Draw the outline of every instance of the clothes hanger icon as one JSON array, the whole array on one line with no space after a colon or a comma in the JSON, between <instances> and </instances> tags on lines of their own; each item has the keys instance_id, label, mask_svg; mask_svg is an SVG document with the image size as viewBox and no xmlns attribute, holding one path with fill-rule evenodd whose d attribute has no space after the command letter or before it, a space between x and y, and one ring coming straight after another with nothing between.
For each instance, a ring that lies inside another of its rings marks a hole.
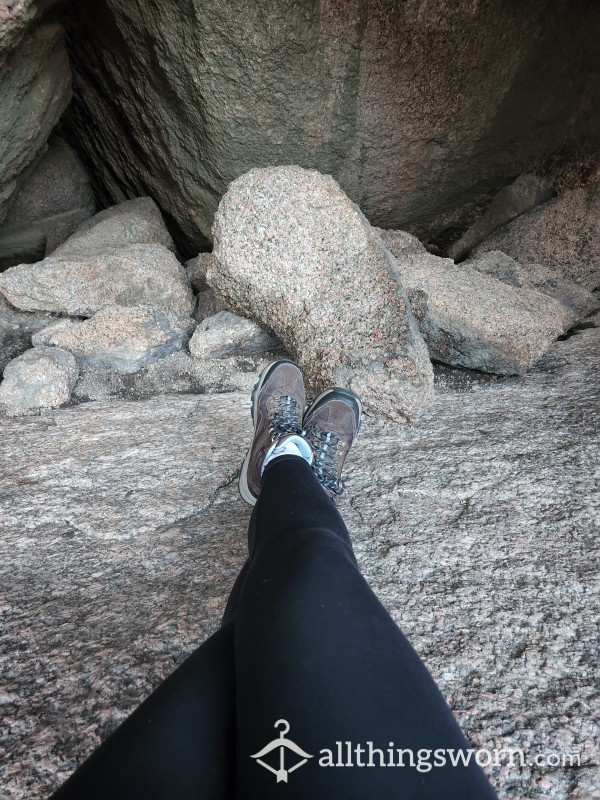
<instances>
[{"instance_id":1,"label":"clothes hanger icon","mask_svg":"<svg viewBox=\"0 0 600 800\"><path fill-rule=\"evenodd\" d=\"M274 739L270 742L262 749L251 757L257 760L259 764L277 776L277 782L283 781L288 783L288 775L295 770L306 763L308 759L314 757L300 748L296 743L285 737L290 729L290 725L287 720L281 719L274 724L275 729L281 726L281 730L278 738ZM275 749L279 749L279 768L275 769L261 759ZM288 769L285 768L285 752L286 748L302 758L302 759Z\"/></svg>"}]
</instances>

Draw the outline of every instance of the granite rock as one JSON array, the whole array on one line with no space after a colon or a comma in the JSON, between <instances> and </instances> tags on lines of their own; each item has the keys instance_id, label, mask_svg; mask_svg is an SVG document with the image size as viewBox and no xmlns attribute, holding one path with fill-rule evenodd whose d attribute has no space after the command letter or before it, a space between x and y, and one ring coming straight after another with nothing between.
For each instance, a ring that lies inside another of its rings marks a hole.
<instances>
[{"instance_id":1,"label":"granite rock","mask_svg":"<svg viewBox=\"0 0 600 800\"><path fill-rule=\"evenodd\" d=\"M30 414L46 409L55 408L69 402L74 387L78 376L78 369L76 361L70 352L56 347L37 347L26 351L6 365L0 387L0 404L10 416Z\"/></svg>"},{"instance_id":2,"label":"granite rock","mask_svg":"<svg viewBox=\"0 0 600 800\"><path fill-rule=\"evenodd\" d=\"M80 323L82 318L61 317L57 319L55 317L52 322L39 330L31 337L31 342L34 347L48 347L54 345L53 337L58 333L63 331L72 326Z\"/></svg>"},{"instance_id":3,"label":"granite rock","mask_svg":"<svg viewBox=\"0 0 600 800\"><path fill-rule=\"evenodd\" d=\"M231 356L218 359L196 360L184 350L171 354L134 373L127 373L104 367L82 365L78 382L73 392L73 401L103 400L108 398L143 399L157 395L174 394L210 394L240 391L250 393L262 369L276 359L287 355L281 349L265 353Z\"/></svg>"},{"instance_id":4,"label":"granite rock","mask_svg":"<svg viewBox=\"0 0 600 800\"><path fill-rule=\"evenodd\" d=\"M432 371L427 351L394 268L394 261L376 232L330 176L296 166L253 169L231 184L215 216L213 262L206 278L232 310L253 319L275 332L302 368L308 386L315 394L331 385L349 386L363 398L368 410L397 419L414 419L432 399Z\"/></svg>"},{"instance_id":5,"label":"granite rock","mask_svg":"<svg viewBox=\"0 0 600 800\"><path fill-rule=\"evenodd\" d=\"M36 0L14 0L9 3L5 3L0 14L0 57L4 57L16 47L39 12L37 5Z\"/></svg>"},{"instance_id":6,"label":"granite rock","mask_svg":"<svg viewBox=\"0 0 600 800\"><path fill-rule=\"evenodd\" d=\"M555 196L555 192L551 182L546 178L526 173L520 175L510 184L499 191L493 198L483 215L455 242L448 249L448 255L455 260L459 260L471 251L474 247L500 227L506 224L519 215L546 202Z\"/></svg>"},{"instance_id":7,"label":"granite rock","mask_svg":"<svg viewBox=\"0 0 600 800\"><path fill-rule=\"evenodd\" d=\"M188 273L193 290L197 292L196 305L194 317L198 323L209 317L214 315L221 311L228 310L216 291L208 286L206 278L208 270L212 265L213 259L212 253L204 252L193 258L188 260L185 265Z\"/></svg>"},{"instance_id":8,"label":"granite rock","mask_svg":"<svg viewBox=\"0 0 600 800\"><path fill-rule=\"evenodd\" d=\"M89 316L106 305L146 305L187 316L193 311L194 299L186 271L171 252L161 245L135 244L120 248L107 248L104 253L96 255L53 255L35 264L26 264L13 267L0 274L0 291L15 307L29 311L53 311L64 315Z\"/></svg>"},{"instance_id":9,"label":"granite rock","mask_svg":"<svg viewBox=\"0 0 600 800\"><path fill-rule=\"evenodd\" d=\"M600 306L600 300L591 292L558 273L540 264L520 264L513 258L500 251L490 251L461 262L461 266L475 269L483 274L490 275L507 284L516 287L532 288L557 300L565 310L567 327L571 327Z\"/></svg>"},{"instance_id":10,"label":"granite rock","mask_svg":"<svg viewBox=\"0 0 600 800\"><path fill-rule=\"evenodd\" d=\"M80 225L70 237L53 252L56 257L79 257L91 255L103 255L111 250L123 248L132 245L161 245L170 250L175 249L172 239L166 227L159 209L150 197L140 197L117 204L101 211Z\"/></svg>"},{"instance_id":11,"label":"granite rock","mask_svg":"<svg viewBox=\"0 0 600 800\"><path fill-rule=\"evenodd\" d=\"M0 233L0 270L24 262L38 261L71 235L80 224L94 213L95 202L87 173L76 154L65 141L53 135L43 156L24 173L18 190L13 197Z\"/></svg>"},{"instance_id":12,"label":"granite rock","mask_svg":"<svg viewBox=\"0 0 600 800\"><path fill-rule=\"evenodd\" d=\"M33 335L50 324L55 318L52 314L29 313L20 311L10 306L0 293L0 375L7 363L31 347Z\"/></svg>"},{"instance_id":13,"label":"granite rock","mask_svg":"<svg viewBox=\"0 0 600 800\"><path fill-rule=\"evenodd\" d=\"M408 254L396 260L399 279L406 288L412 307L432 359L446 364L500 374L521 374L531 367L557 337L570 327L572 316L558 301L533 289L510 286L469 266L457 265L450 259L444 259L428 254Z\"/></svg>"},{"instance_id":14,"label":"granite rock","mask_svg":"<svg viewBox=\"0 0 600 800\"><path fill-rule=\"evenodd\" d=\"M216 292L211 287L199 292L196 298L196 304L194 314L194 318L198 324L209 317L213 316L222 311L228 310Z\"/></svg>"},{"instance_id":15,"label":"granite rock","mask_svg":"<svg viewBox=\"0 0 600 800\"><path fill-rule=\"evenodd\" d=\"M278 3L266 0L237 4L190 0L155 3L97 0L93 3L73 3L66 18L76 91L68 116L73 134L96 173L96 184L106 202L117 202L145 187L174 218L187 242L198 249L210 236L213 216L229 182L253 167L296 163L334 176L372 222L387 228L409 229L427 241L445 228L467 227L486 200L522 171L534 169L559 150L575 162L582 147L597 147L600 103L597 48L600 5L588 1L578 14L569 0L533 0L521 4L510 0L428 0L319 3Z\"/></svg>"},{"instance_id":16,"label":"granite rock","mask_svg":"<svg viewBox=\"0 0 600 800\"><path fill-rule=\"evenodd\" d=\"M385 229L374 227L391 254L395 257L401 257L408 254L426 253L427 249L420 241L417 237L405 231L399 230Z\"/></svg>"},{"instance_id":17,"label":"granite rock","mask_svg":"<svg viewBox=\"0 0 600 800\"><path fill-rule=\"evenodd\" d=\"M18 188L24 170L43 152L47 139L71 99L71 72L65 46L64 29L57 21L42 18L43 10L39 4L18 1L0 6L0 27L7 36L0 46L0 102L2 109L0 120L0 225ZM34 22L35 13L39 20Z\"/></svg>"},{"instance_id":18,"label":"granite rock","mask_svg":"<svg viewBox=\"0 0 600 800\"><path fill-rule=\"evenodd\" d=\"M480 244L474 251L475 256L490 250L501 251L511 256L522 264L536 263L541 264L568 279L582 285L590 291L600 287L600 180L597 178L588 184L565 192L536 209L518 217Z\"/></svg>"},{"instance_id":19,"label":"granite rock","mask_svg":"<svg viewBox=\"0 0 600 800\"><path fill-rule=\"evenodd\" d=\"M209 268L212 264L213 256L211 252L202 252L197 256L187 261L185 265L189 275L192 287L197 292L202 292L208 288L206 277Z\"/></svg>"},{"instance_id":20,"label":"granite rock","mask_svg":"<svg viewBox=\"0 0 600 800\"><path fill-rule=\"evenodd\" d=\"M192 357L199 360L206 359L219 359L230 356L241 356L265 352L276 349L281 346L281 341L251 320L240 317L228 311L222 311L212 316L207 318L198 325L189 343L189 347Z\"/></svg>"},{"instance_id":21,"label":"granite rock","mask_svg":"<svg viewBox=\"0 0 600 800\"><path fill-rule=\"evenodd\" d=\"M68 349L79 361L92 366L105 367L124 372L134 372L183 348L188 342L194 323L192 318L169 315L149 306L106 306L95 313L90 319L61 326L53 325L51 331L44 330L41 334L48 344Z\"/></svg>"},{"instance_id":22,"label":"granite rock","mask_svg":"<svg viewBox=\"0 0 600 800\"><path fill-rule=\"evenodd\" d=\"M502 800L583 800L592 797L597 766L599 689L595 676L600 613L593 527L600 511L594 471L598 443L598 355L600 328L589 327L555 344L527 375L441 392L414 427L367 418L346 466L347 490L339 501L363 574L425 661L475 748L523 747L528 756L522 768L505 764L487 770ZM164 396L136 402L117 401L89 403L29 419L2 419L0 460L11 468L0 472L0 580L3 615L0 637L4 716L12 722L0 728L0 777L7 800L42 800L204 639L218 627L228 592L246 556L246 529L251 511L237 496L235 475L252 431L247 392L213 396ZM530 755L558 752L580 754L580 767L535 766Z\"/></svg>"}]
</instances>

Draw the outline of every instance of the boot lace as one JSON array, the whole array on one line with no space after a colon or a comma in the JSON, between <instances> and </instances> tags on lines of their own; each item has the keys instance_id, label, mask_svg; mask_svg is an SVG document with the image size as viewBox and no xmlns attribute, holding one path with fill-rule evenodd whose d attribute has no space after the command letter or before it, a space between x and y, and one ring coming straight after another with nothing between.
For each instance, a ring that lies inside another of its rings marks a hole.
<instances>
[{"instance_id":1,"label":"boot lace","mask_svg":"<svg viewBox=\"0 0 600 800\"><path fill-rule=\"evenodd\" d=\"M314 458L312 466L313 471L321 484L330 494L333 499L344 492L344 482L338 476L342 442L337 435L331 432L312 427L304 432L305 437L312 447Z\"/></svg>"},{"instance_id":2,"label":"boot lace","mask_svg":"<svg viewBox=\"0 0 600 800\"><path fill-rule=\"evenodd\" d=\"M285 434L301 434L302 430L301 418L303 409L300 408L300 404L290 395L282 395L277 398L276 404L271 414L271 425L269 429L273 440Z\"/></svg>"}]
</instances>

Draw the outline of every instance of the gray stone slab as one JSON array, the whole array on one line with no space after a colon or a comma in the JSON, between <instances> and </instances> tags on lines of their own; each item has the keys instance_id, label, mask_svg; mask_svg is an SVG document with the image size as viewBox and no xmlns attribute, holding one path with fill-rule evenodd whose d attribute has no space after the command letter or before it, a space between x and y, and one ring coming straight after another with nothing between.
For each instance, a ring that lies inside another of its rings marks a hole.
<instances>
[{"instance_id":1,"label":"gray stone slab","mask_svg":"<svg viewBox=\"0 0 600 800\"><path fill-rule=\"evenodd\" d=\"M531 211L519 216L478 245L474 252L476 256L489 251L502 251L523 264L532 263L540 264L583 286L591 291L600 287L600 181L597 177L588 184L565 192L554 199Z\"/></svg>"},{"instance_id":2,"label":"gray stone slab","mask_svg":"<svg viewBox=\"0 0 600 800\"><path fill-rule=\"evenodd\" d=\"M62 256L50 256L35 264L23 264L15 266L0 274L0 291L13 306L25 311L50 311L73 316L89 316L107 305L146 305L186 315L192 313L195 302L187 274L184 268L165 246L153 244L134 244L121 248L108 248L102 255Z\"/></svg>"},{"instance_id":3,"label":"gray stone slab","mask_svg":"<svg viewBox=\"0 0 600 800\"><path fill-rule=\"evenodd\" d=\"M366 578L423 657L475 747L523 747L531 753L580 753L581 768L493 767L489 770L503 800L592 798L597 746L598 686L594 676L599 613L595 534L600 513L597 489L598 329L589 323L551 349L526 376L482 383L470 377L454 384L447 380L429 411L412 427L368 419L348 463L348 489L340 504ZM0 648L3 714L10 723L0 728L0 779L9 800L43 798L218 624L228 591L244 558L249 509L238 499L234 483L237 466L251 433L247 394L166 397L137 402L97 402L26 419L2 419L0 494L1 606L5 615Z\"/></svg>"}]
</instances>

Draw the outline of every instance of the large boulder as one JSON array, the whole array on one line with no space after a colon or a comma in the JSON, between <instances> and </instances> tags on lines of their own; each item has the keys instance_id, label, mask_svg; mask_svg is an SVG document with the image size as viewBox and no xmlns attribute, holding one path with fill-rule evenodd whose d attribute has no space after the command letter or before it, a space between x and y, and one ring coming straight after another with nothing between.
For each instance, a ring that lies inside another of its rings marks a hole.
<instances>
[{"instance_id":1,"label":"large boulder","mask_svg":"<svg viewBox=\"0 0 600 800\"><path fill-rule=\"evenodd\" d=\"M467 254L478 244L498 228L506 224L519 215L540 205L552 198L555 194L554 188L548 179L531 174L522 174L507 186L502 188L494 197L484 213L461 237L448 248L448 255L456 261Z\"/></svg>"},{"instance_id":2,"label":"large boulder","mask_svg":"<svg viewBox=\"0 0 600 800\"><path fill-rule=\"evenodd\" d=\"M433 398L433 374L427 351L395 271L394 261L377 234L332 177L295 166L254 169L233 182L221 203L214 223L214 259L206 278L232 310L254 319L277 334L303 370L309 388L315 394L332 385L348 386L361 396L367 410L397 419L414 419Z\"/></svg>"},{"instance_id":3,"label":"large boulder","mask_svg":"<svg viewBox=\"0 0 600 800\"><path fill-rule=\"evenodd\" d=\"M540 264L560 274L565 278L579 283L590 291L600 287L600 177L587 185L565 192L554 199L533 210L518 217L481 243L474 251L474 256L491 250L504 252L523 264L532 263Z\"/></svg>"},{"instance_id":4,"label":"large boulder","mask_svg":"<svg viewBox=\"0 0 600 800\"><path fill-rule=\"evenodd\" d=\"M64 42L64 30L56 21L34 21L35 14L40 12L38 4L18 2L1 5L0 10L0 30L5 33L7 41L0 46L0 103L2 110L0 117L0 224L2 223L24 171L42 151L50 134L70 100L71 94L71 74Z\"/></svg>"},{"instance_id":5,"label":"large boulder","mask_svg":"<svg viewBox=\"0 0 600 800\"><path fill-rule=\"evenodd\" d=\"M492 276L513 287L532 288L558 300L564 311L564 325L571 327L600 306L600 299L579 284L575 283L562 275L540 264L520 264L513 258L500 251L489 251L462 262L461 267L474 269L486 275Z\"/></svg>"},{"instance_id":6,"label":"large boulder","mask_svg":"<svg viewBox=\"0 0 600 800\"><path fill-rule=\"evenodd\" d=\"M51 331L40 331L38 337L49 344L69 350L81 362L94 366L106 367L128 373L134 372L181 349L187 344L194 323L191 318L171 315L147 306L106 306L95 313L92 318L84 321L50 325Z\"/></svg>"},{"instance_id":7,"label":"large boulder","mask_svg":"<svg viewBox=\"0 0 600 800\"><path fill-rule=\"evenodd\" d=\"M44 155L27 170L11 202L0 232L0 270L23 262L37 261L52 252L57 246L71 235L82 222L95 212L95 202L87 173L78 157L65 141L53 136Z\"/></svg>"},{"instance_id":8,"label":"large boulder","mask_svg":"<svg viewBox=\"0 0 600 800\"><path fill-rule=\"evenodd\" d=\"M28 350L7 364L4 370L3 380L0 384L0 406L11 416L25 415L60 406L69 401L78 376L77 362L70 352L56 347L41 347Z\"/></svg>"},{"instance_id":9,"label":"large boulder","mask_svg":"<svg viewBox=\"0 0 600 800\"><path fill-rule=\"evenodd\" d=\"M95 255L51 256L36 264L26 264L13 267L0 274L0 291L13 306L28 311L51 311L66 315L89 316L107 305L145 305L186 315L193 312L194 300L187 273L171 252L165 246L136 244L121 248L107 248L103 254Z\"/></svg>"},{"instance_id":10,"label":"large boulder","mask_svg":"<svg viewBox=\"0 0 600 800\"><path fill-rule=\"evenodd\" d=\"M433 234L470 223L483 202L522 171L532 170L565 144L576 159L582 144L598 143L599 92L597 46L600 5L588 1L577 14L568 0L530 0L524 3L501 0L447 2L440 0L309 3L263 0L233 4L194 0L151 3L99 0L93 3L73 3L69 9L70 53L74 67L75 100L69 112L73 133L94 169L106 202L116 202L146 187L195 245L211 235L212 217L229 182L253 167L295 163L333 175L374 224Z\"/></svg>"},{"instance_id":11,"label":"large boulder","mask_svg":"<svg viewBox=\"0 0 600 800\"><path fill-rule=\"evenodd\" d=\"M468 265L457 265L450 259L442 259L430 253L407 252L395 259L400 280L406 288L415 315L432 359L449 365L465 367L498 374L520 374L530 368L558 336L572 325L572 312L555 299L533 289L509 285Z\"/></svg>"},{"instance_id":12,"label":"large boulder","mask_svg":"<svg viewBox=\"0 0 600 800\"><path fill-rule=\"evenodd\" d=\"M74 233L53 252L55 257L95 255L134 244L155 244L163 246L170 250L175 249L172 239L166 227L159 209L150 197L141 197L117 204L101 211L80 225Z\"/></svg>"}]
</instances>

